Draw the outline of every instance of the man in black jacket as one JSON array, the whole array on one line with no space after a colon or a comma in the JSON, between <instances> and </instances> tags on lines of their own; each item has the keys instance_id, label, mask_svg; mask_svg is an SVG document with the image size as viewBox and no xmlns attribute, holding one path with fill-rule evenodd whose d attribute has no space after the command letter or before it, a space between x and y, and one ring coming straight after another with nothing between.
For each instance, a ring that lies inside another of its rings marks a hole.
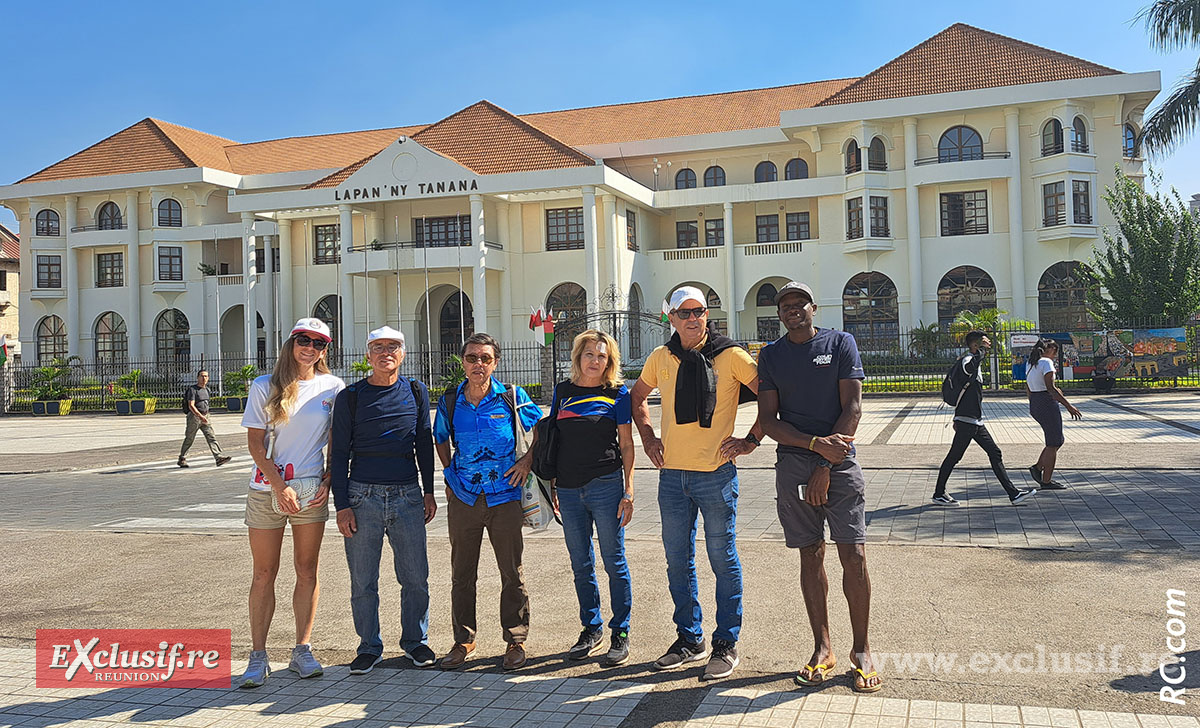
<instances>
[{"instance_id":1,"label":"man in black jacket","mask_svg":"<svg viewBox=\"0 0 1200 728\"><path fill-rule=\"evenodd\" d=\"M1004 467L1001 450L992 438L983 422L982 406L983 390L983 380L980 366L991 344L989 339L983 332L975 330L968 333L965 338L969 351L955 363L959 369L956 373L954 379L965 383L955 409L953 425L955 433L952 445L940 468L934 494L931 499L932 503L948 506L958 506L958 501L945 492L950 475L973 439L987 454L994 472L1014 505L1019 504L1036 493L1035 489L1019 490L1013 484Z\"/></svg>"}]
</instances>

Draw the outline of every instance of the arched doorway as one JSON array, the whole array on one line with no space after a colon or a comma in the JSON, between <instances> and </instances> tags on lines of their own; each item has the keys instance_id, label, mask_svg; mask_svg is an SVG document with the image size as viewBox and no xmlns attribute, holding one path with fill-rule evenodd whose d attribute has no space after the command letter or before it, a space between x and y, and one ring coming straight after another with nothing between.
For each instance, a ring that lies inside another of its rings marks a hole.
<instances>
[{"instance_id":1,"label":"arched doorway","mask_svg":"<svg viewBox=\"0 0 1200 728\"><path fill-rule=\"evenodd\" d=\"M158 316L155 323L156 361L160 364L174 363L187 367L190 363L190 324L185 314L177 309L166 309ZM239 350L241 340L240 336L236 340L239 344ZM241 306L235 307L240 312Z\"/></svg>"},{"instance_id":2,"label":"arched doorway","mask_svg":"<svg viewBox=\"0 0 1200 728\"><path fill-rule=\"evenodd\" d=\"M1039 328L1043 331L1067 331L1092 329L1096 325L1088 311L1087 303L1088 279L1082 264L1077 261L1062 261L1049 266L1038 281L1038 310Z\"/></svg>"},{"instance_id":3,"label":"arched doorway","mask_svg":"<svg viewBox=\"0 0 1200 728\"><path fill-rule=\"evenodd\" d=\"M748 327L745 316L741 319L742 331L753 331L753 339L757 341L770 342L779 338L783 332L782 325L778 318L777 308L774 302L774 297L780 287L787 283L788 279L781 277L773 277L760 281L749 288L745 300L745 311L753 317L753 325Z\"/></svg>"},{"instance_id":4,"label":"arched doorway","mask_svg":"<svg viewBox=\"0 0 1200 728\"><path fill-rule=\"evenodd\" d=\"M564 282L551 289L546 298L546 313L554 318L556 337L564 337L568 342L585 329L581 322L587 312L587 294L583 287L573 282Z\"/></svg>"},{"instance_id":5,"label":"arched doorway","mask_svg":"<svg viewBox=\"0 0 1200 728\"><path fill-rule=\"evenodd\" d=\"M996 286L990 275L981 269L974 266L961 266L948 271L942 278L938 287L938 321L940 326L947 330L960 312L967 311L977 313L982 310L996 307Z\"/></svg>"},{"instance_id":6,"label":"arched doorway","mask_svg":"<svg viewBox=\"0 0 1200 728\"><path fill-rule=\"evenodd\" d=\"M465 338L474 333L473 324L474 317L472 304L468 296L460 290L456 290L445 299L440 308L438 315L438 339L440 347L444 350L452 350L456 352L460 349Z\"/></svg>"},{"instance_id":7,"label":"arched doorway","mask_svg":"<svg viewBox=\"0 0 1200 728\"><path fill-rule=\"evenodd\" d=\"M874 351L885 352L897 347L899 340L899 313L897 288L891 278L881 272L863 272L852 277L846 284L843 291L843 329L854 336L860 351Z\"/></svg>"}]
</instances>

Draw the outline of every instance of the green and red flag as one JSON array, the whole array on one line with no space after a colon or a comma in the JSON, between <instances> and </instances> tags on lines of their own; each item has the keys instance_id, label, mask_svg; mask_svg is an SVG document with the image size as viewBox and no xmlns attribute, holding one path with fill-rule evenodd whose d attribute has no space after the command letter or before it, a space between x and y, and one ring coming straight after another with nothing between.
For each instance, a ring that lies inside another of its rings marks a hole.
<instances>
[{"instance_id":1,"label":"green and red flag","mask_svg":"<svg viewBox=\"0 0 1200 728\"><path fill-rule=\"evenodd\" d=\"M536 309L531 306L531 315L529 323L529 328L531 331L535 331L542 326L542 313L540 307Z\"/></svg>"},{"instance_id":2,"label":"green and red flag","mask_svg":"<svg viewBox=\"0 0 1200 728\"><path fill-rule=\"evenodd\" d=\"M555 335L554 330L554 319L551 311L548 311L542 325L543 331L543 344L547 346L553 343Z\"/></svg>"},{"instance_id":3,"label":"green and red flag","mask_svg":"<svg viewBox=\"0 0 1200 728\"><path fill-rule=\"evenodd\" d=\"M0 367L3 367L6 363L8 358L7 337L6 335L0 335Z\"/></svg>"},{"instance_id":4,"label":"green and red flag","mask_svg":"<svg viewBox=\"0 0 1200 728\"><path fill-rule=\"evenodd\" d=\"M664 298L662 305L662 313L661 320L663 323L667 323L669 319L670 305L668 301Z\"/></svg>"}]
</instances>

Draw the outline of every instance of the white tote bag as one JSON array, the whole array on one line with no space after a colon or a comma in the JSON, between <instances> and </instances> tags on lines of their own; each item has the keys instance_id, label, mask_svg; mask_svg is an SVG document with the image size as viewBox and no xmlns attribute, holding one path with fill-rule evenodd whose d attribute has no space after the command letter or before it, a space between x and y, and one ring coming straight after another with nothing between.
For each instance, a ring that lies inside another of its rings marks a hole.
<instances>
[{"instance_id":1,"label":"white tote bag","mask_svg":"<svg viewBox=\"0 0 1200 728\"><path fill-rule=\"evenodd\" d=\"M550 495L550 483L539 478L531 471L522 486L523 525L536 531L546 528L556 520ZM514 411L515 458L518 460L525 455L530 446L531 431L524 430L520 416ZM516 404L515 385L510 385L512 400ZM538 406L531 402L521 406Z\"/></svg>"}]
</instances>

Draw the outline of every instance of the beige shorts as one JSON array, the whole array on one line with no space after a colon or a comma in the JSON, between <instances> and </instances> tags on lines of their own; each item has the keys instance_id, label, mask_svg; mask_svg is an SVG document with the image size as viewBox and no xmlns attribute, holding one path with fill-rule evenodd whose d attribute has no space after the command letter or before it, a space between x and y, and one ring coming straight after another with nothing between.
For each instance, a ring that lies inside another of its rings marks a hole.
<instances>
[{"instance_id":1,"label":"beige shorts","mask_svg":"<svg viewBox=\"0 0 1200 728\"><path fill-rule=\"evenodd\" d=\"M312 507L290 515L281 515L275 512L272 505L272 496L270 491L250 489L247 496L244 522L249 528L264 529L282 529L289 521L293 526L314 523L325 523L329 517L328 502L318 507Z\"/></svg>"}]
</instances>

